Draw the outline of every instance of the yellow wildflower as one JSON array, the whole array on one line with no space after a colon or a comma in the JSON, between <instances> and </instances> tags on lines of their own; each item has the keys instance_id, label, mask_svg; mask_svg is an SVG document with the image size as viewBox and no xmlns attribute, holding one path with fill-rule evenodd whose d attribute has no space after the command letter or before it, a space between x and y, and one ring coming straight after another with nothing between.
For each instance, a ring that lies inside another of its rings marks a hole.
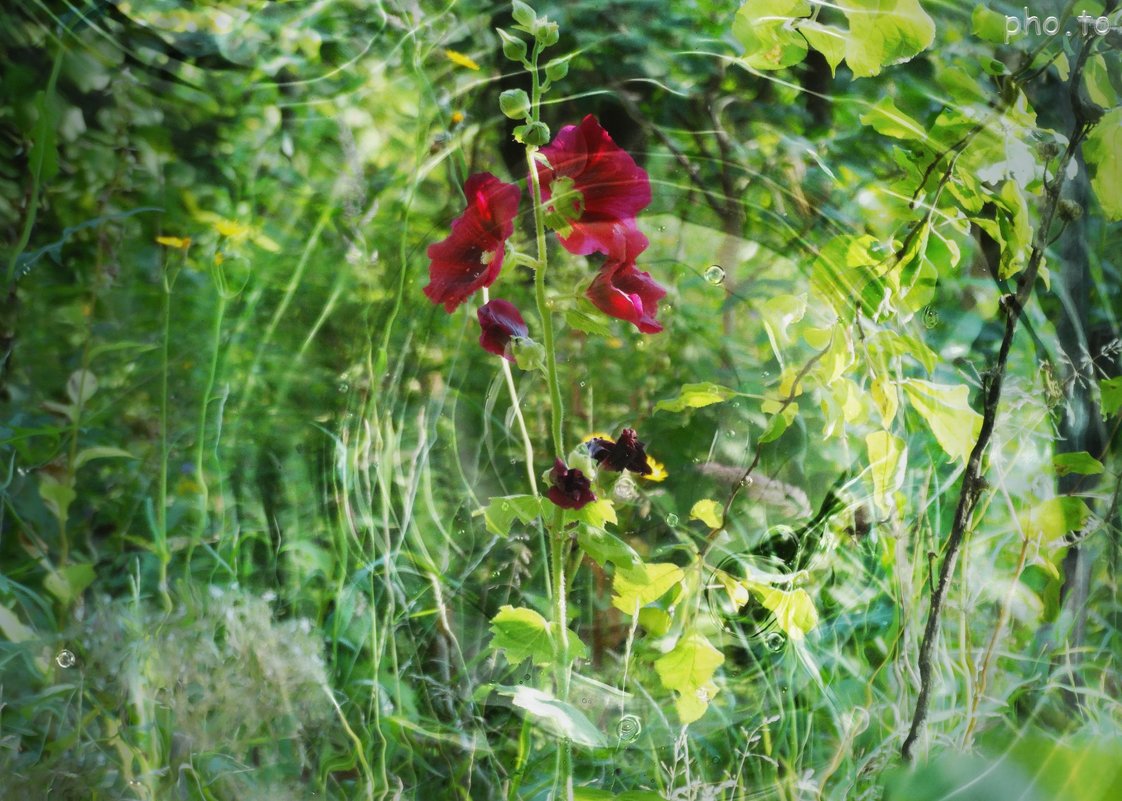
<instances>
[{"instance_id":1,"label":"yellow wildflower","mask_svg":"<svg viewBox=\"0 0 1122 801\"><path fill-rule=\"evenodd\" d=\"M652 470L650 474L640 476L648 481L657 482L662 482L668 477L668 473L665 468L664 464L651 457L648 455L647 460Z\"/></svg>"},{"instance_id":2,"label":"yellow wildflower","mask_svg":"<svg viewBox=\"0 0 1122 801\"><path fill-rule=\"evenodd\" d=\"M163 236L159 236L154 240L159 244L168 247L187 250L191 243L191 239L186 237Z\"/></svg>"}]
</instances>

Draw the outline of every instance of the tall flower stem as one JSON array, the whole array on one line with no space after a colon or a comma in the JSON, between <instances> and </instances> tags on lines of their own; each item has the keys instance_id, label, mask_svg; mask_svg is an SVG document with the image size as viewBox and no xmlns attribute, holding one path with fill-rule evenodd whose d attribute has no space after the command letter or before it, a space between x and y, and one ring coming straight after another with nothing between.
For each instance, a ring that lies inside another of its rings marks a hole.
<instances>
[{"instance_id":1,"label":"tall flower stem","mask_svg":"<svg viewBox=\"0 0 1122 801\"><path fill-rule=\"evenodd\" d=\"M535 299L542 326L550 400L552 444L555 456L564 458L563 432L563 404L557 370L555 338L551 310L547 299L545 282L548 259L541 183L535 159L536 145L527 145L526 153L532 197L537 255L535 271ZM550 554L553 625L555 633L554 662L558 698L567 702L569 679L569 660L564 549L565 542L563 509L557 507L550 528ZM572 743L565 738L558 749L554 798L572 798ZM532 120L538 123L540 116L541 88L538 63L541 46L534 47L530 71L532 80L531 108Z\"/></svg>"}]
</instances>

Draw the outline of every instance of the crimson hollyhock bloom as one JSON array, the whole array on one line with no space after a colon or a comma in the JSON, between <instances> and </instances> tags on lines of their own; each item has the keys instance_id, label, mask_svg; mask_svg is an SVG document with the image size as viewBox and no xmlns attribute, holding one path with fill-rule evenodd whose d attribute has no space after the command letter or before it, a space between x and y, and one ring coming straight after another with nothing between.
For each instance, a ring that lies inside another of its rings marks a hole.
<instances>
[{"instance_id":1,"label":"crimson hollyhock bloom","mask_svg":"<svg viewBox=\"0 0 1122 801\"><path fill-rule=\"evenodd\" d=\"M468 178L463 188L469 204L463 214L452 223L450 235L442 241L429 246L427 253L431 261L429 269L430 282L422 290L433 303L443 304L446 311L452 312L474 292L493 283L499 275L505 253L505 241L511 236L522 190L516 185L502 182L490 173L477 173Z\"/></svg>"},{"instance_id":2,"label":"crimson hollyhock bloom","mask_svg":"<svg viewBox=\"0 0 1122 801\"><path fill-rule=\"evenodd\" d=\"M550 473L551 486L547 494L548 499L559 507L569 509L579 509L597 499L591 490L591 483L581 470L575 468L569 469L560 458L556 458L554 467Z\"/></svg>"},{"instance_id":3,"label":"crimson hollyhock bloom","mask_svg":"<svg viewBox=\"0 0 1122 801\"><path fill-rule=\"evenodd\" d=\"M623 229L616 227L612 252L587 290L586 295L593 304L607 315L632 323L643 333L659 333L664 328L656 319L659 300L666 295L666 290L647 273L636 268L634 259L647 247L648 239L636 229Z\"/></svg>"},{"instance_id":4,"label":"crimson hollyhock bloom","mask_svg":"<svg viewBox=\"0 0 1122 801\"><path fill-rule=\"evenodd\" d=\"M526 337L528 333L527 325L516 307L505 300L493 299L478 309L477 316L481 327L480 344L487 351L503 357L510 361L514 361L514 357L507 353L507 346L514 337Z\"/></svg>"},{"instance_id":5,"label":"crimson hollyhock bloom","mask_svg":"<svg viewBox=\"0 0 1122 801\"><path fill-rule=\"evenodd\" d=\"M543 201L550 206L552 222L564 247L574 255L588 255L595 252L610 253L618 224L634 229L636 215L652 201L649 176L627 152L618 147L593 115L587 115L578 126L564 126L551 143L540 149L550 166L535 162L542 188Z\"/></svg>"},{"instance_id":6,"label":"crimson hollyhock bloom","mask_svg":"<svg viewBox=\"0 0 1122 801\"><path fill-rule=\"evenodd\" d=\"M588 450L591 457L604 469L620 472L626 470L643 475L652 474L652 469L648 462L644 443L638 440L635 430L626 427L614 442L608 439L596 438L589 441Z\"/></svg>"}]
</instances>

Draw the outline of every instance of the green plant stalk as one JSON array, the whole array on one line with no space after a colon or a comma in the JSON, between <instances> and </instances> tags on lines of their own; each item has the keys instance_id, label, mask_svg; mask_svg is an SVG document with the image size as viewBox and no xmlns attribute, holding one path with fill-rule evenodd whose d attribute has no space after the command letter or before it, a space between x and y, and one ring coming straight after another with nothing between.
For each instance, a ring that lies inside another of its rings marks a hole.
<instances>
[{"instance_id":1,"label":"green plant stalk","mask_svg":"<svg viewBox=\"0 0 1122 801\"><path fill-rule=\"evenodd\" d=\"M40 141L35 156L30 166L32 179L31 194L28 202L26 215L20 237L9 258L6 281L9 291L13 290L18 260L28 246L37 217L42 181L42 173L46 149ZM44 95L44 107L53 97L65 50L60 41ZM45 107L42 114L46 114Z\"/></svg>"},{"instance_id":2,"label":"green plant stalk","mask_svg":"<svg viewBox=\"0 0 1122 801\"><path fill-rule=\"evenodd\" d=\"M208 520L209 490L204 472L204 464L208 411L217 376L220 355L221 335L228 298L220 266L213 267L216 286L218 290L218 302L212 322L211 337L212 343L211 356L206 383L204 387L197 426L197 437L195 457L195 475L200 487L199 507L199 519L195 537L191 541L188 552L185 569L189 574L192 553L197 543L205 534Z\"/></svg>"},{"instance_id":3,"label":"green plant stalk","mask_svg":"<svg viewBox=\"0 0 1122 801\"><path fill-rule=\"evenodd\" d=\"M551 311L546 296L545 276L548 262L541 185L534 157L537 147L528 144L526 153L531 186L537 255L535 274L535 296L538 313L542 323L551 411L551 433L555 456L562 458L565 453L563 445L563 404L557 372L556 349ZM550 563L552 571L552 593L553 621L556 631L554 663L558 697L563 702L567 702L569 679L569 655L566 618L566 582L564 552L563 510L559 507L555 511L550 532ZM572 794L572 743L565 739L559 746L554 797L570 798ZM540 116L541 88L538 65L541 46L535 43L530 70L532 81L531 109L532 121L537 122ZM561 784L561 797L556 794L557 784Z\"/></svg>"},{"instance_id":4,"label":"green plant stalk","mask_svg":"<svg viewBox=\"0 0 1122 801\"><path fill-rule=\"evenodd\" d=\"M170 557L167 546L167 511L169 440L168 434L169 364L169 351L172 281L168 277L166 262L162 285L161 379L160 408L160 459L158 493L156 515L156 545L159 564L159 590L166 610L170 612L172 605L168 591L167 576Z\"/></svg>"}]
</instances>

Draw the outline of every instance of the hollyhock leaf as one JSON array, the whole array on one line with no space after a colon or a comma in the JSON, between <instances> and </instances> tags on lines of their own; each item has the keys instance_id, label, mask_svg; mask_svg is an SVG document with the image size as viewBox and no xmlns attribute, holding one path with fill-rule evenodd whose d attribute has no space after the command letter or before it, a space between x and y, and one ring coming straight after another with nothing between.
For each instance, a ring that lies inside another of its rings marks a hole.
<instances>
[{"instance_id":1,"label":"hollyhock leaf","mask_svg":"<svg viewBox=\"0 0 1122 801\"><path fill-rule=\"evenodd\" d=\"M541 506L540 499L531 495L513 495L493 498L488 504L476 514L483 514L487 530L499 537L507 537L515 520L528 524L532 522L541 514Z\"/></svg>"},{"instance_id":2,"label":"hollyhock leaf","mask_svg":"<svg viewBox=\"0 0 1122 801\"><path fill-rule=\"evenodd\" d=\"M615 510L610 500L604 499L597 499L577 509L567 509L565 513L566 522L575 521L584 523L596 529L602 529L609 523L617 525L618 521Z\"/></svg>"},{"instance_id":3,"label":"hollyhock leaf","mask_svg":"<svg viewBox=\"0 0 1122 801\"><path fill-rule=\"evenodd\" d=\"M640 557L632 547L616 536L600 528L595 528L584 526L578 530L577 537L578 543L588 556L602 566L610 562L620 569L626 570L631 569L642 563Z\"/></svg>"},{"instance_id":4,"label":"hollyhock leaf","mask_svg":"<svg viewBox=\"0 0 1122 801\"><path fill-rule=\"evenodd\" d=\"M639 609L659 599L681 581L686 575L681 568L671 563L659 563L649 564L641 563L637 566L629 569L622 569L617 563L617 571L613 579L613 590L612 605L626 614L633 615Z\"/></svg>"},{"instance_id":5,"label":"hollyhock leaf","mask_svg":"<svg viewBox=\"0 0 1122 801\"><path fill-rule=\"evenodd\" d=\"M428 247L430 283L422 290L433 303L442 304L447 312L452 312L471 295L481 288L490 286L498 278L505 252L505 242L513 232L513 221L517 213L521 190L518 186L502 182L489 173L477 173L468 178L464 185L467 207L462 215L453 221L449 237Z\"/></svg>"},{"instance_id":6,"label":"hollyhock leaf","mask_svg":"<svg viewBox=\"0 0 1122 801\"><path fill-rule=\"evenodd\" d=\"M526 715L553 736L563 738L577 745L592 748L600 748L608 745L605 736L577 707L556 698L546 691L524 685L515 687L512 692L505 693L512 696L512 705L525 711Z\"/></svg>"},{"instance_id":7,"label":"hollyhock leaf","mask_svg":"<svg viewBox=\"0 0 1122 801\"><path fill-rule=\"evenodd\" d=\"M511 361L515 360L513 356L507 352L512 339L527 337L528 329L525 322L517 308L507 301L496 298L481 306L477 312L477 318L481 328L480 344L486 351L503 357Z\"/></svg>"},{"instance_id":8,"label":"hollyhock leaf","mask_svg":"<svg viewBox=\"0 0 1122 801\"><path fill-rule=\"evenodd\" d=\"M1060 496L1042 502L1018 515L1018 521L1025 536L1044 546L1055 547L1062 547L1067 544L1064 540L1066 534L1083 528L1093 517L1091 510L1082 499L1071 496Z\"/></svg>"},{"instance_id":9,"label":"hollyhock leaf","mask_svg":"<svg viewBox=\"0 0 1122 801\"><path fill-rule=\"evenodd\" d=\"M617 235L616 226L634 229L636 215L652 202L649 176L627 152L619 148L593 115L587 115L579 125L564 126L542 151L550 166L535 164L542 188L543 203L553 208L554 187L563 188L565 197L556 200L570 210L577 204L580 208L579 218L569 220L570 232L559 238L564 248L578 256L598 252L610 255ZM569 181L557 185L562 178Z\"/></svg>"},{"instance_id":10,"label":"hollyhock leaf","mask_svg":"<svg viewBox=\"0 0 1122 801\"><path fill-rule=\"evenodd\" d=\"M654 666L663 686L677 693L675 704L681 722L686 725L699 719L707 709L710 701L717 692L717 687L712 681L716 671L725 661L724 655L699 633L695 632L681 638L672 650L654 662Z\"/></svg>"},{"instance_id":11,"label":"hollyhock leaf","mask_svg":"<svg viewBox=\"0 0 1122 801\"><path fill-rule=\"evenodd\" d=\"M492 648L503 651L511 665L516 665L528 658L538 665L545 665L551 663L553 656L553 646L550 623L539 613L529 608L517 608L504 604L492 620L490 629L493 635Z\"/></svg>"},{"instance_id":12,"label":"hollyhock leaf","mask_svg":"<svg viewBox=\"0 0 1122 801\"><path fill-rule=\"evenodd\" d=\"M735 390L710 382L695 383L683 385L677 397L656 402L655 411L681 412L688 408L700 408L728 400L739 395Z\"/></svg>"},{"instance_id":13,"label":"hollyhock leaf","mask_svg":"<svg viewBox=\"0 0 1122 801\"><path fill-rule=\"evenodd\" d=\"M612 336L612 330L608 325L582 309L567 309L564 314L564 318L569 327L580 331L598 336L608 337Z\"/></svg>"}]
</instances>

